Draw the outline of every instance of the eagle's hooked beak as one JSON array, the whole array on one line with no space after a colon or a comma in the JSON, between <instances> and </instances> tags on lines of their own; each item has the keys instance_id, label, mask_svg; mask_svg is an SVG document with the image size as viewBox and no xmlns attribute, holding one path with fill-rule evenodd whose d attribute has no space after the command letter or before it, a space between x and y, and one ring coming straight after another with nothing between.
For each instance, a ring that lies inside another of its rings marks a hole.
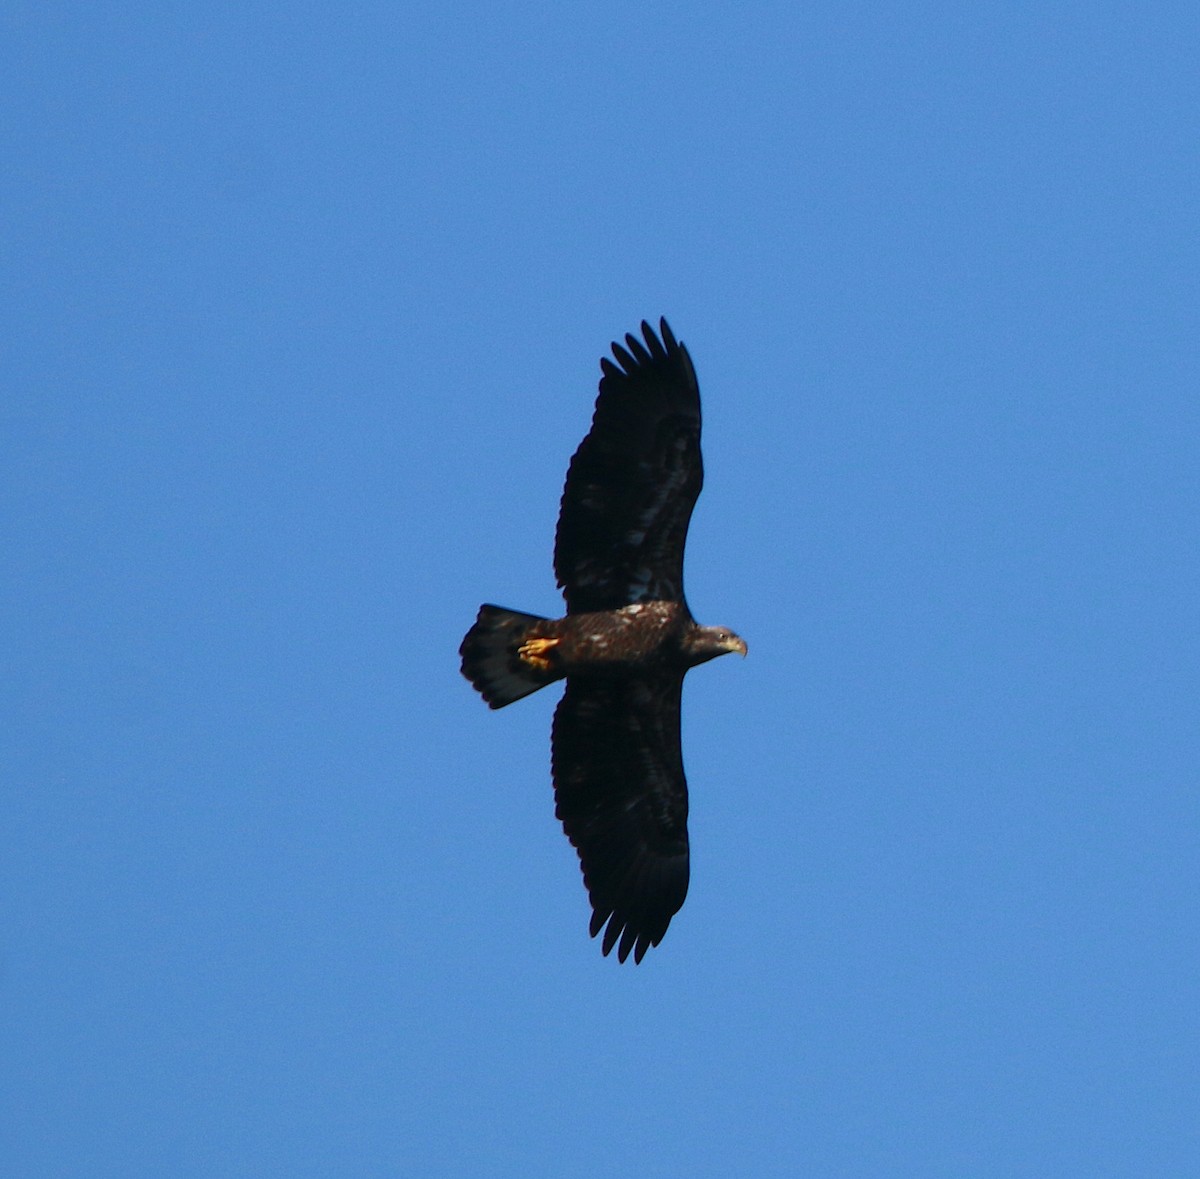
<instances>
[{"instance_id":1,"label":"eagle's hooked beak","mask_svg":"<svg viewBox=\"0 0 1200 1179\"><path fill-rule=\"evenodd\" d=\"M737 635L731 635L726 645L727 651L731 653L736 652L745 657L748 652L747 643Z\"/></svg>"}]
</instances>

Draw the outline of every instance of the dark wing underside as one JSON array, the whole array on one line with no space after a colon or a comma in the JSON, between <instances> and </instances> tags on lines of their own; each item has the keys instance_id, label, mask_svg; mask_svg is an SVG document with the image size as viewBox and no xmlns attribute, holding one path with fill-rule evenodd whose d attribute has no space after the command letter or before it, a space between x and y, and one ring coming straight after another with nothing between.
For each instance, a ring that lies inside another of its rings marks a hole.
<instances>
[{"instance_id":1,"label":"dark wing underside","mask_svg":"<svg viewBox=\"0 0 1200 1179\"><path fill-rule=\"evenodd\" d=\"M618 957L623 962L632 949L637 963L649 947L658 944L687 895L689 876L687 823L688 803L680 743L680 708L682 672L644 675L569 679L553 723L553 769L558 817L578 854L593 909L590 931L594 937L607 922L602 948L605 955L619 942Z\"/></svg>"},{"instance_id":2,"label":"dark wing underside","mask_svg":"<svg viewBox=\"0 0 1200 1179\"><path fill-rule=\"evenodd\" d=\"M688 523L703 480L700 441L701 419L698 386L691 359L664 320L660 320L661 340L646 322L641 325L645 343L627 334L626 345L612 344L617 364L605 357L592 427L571 461L563 494L555 550L555 571L570 613L601 611L649 600L683 600L683 557Z\"/></svg>"}]
</instances>

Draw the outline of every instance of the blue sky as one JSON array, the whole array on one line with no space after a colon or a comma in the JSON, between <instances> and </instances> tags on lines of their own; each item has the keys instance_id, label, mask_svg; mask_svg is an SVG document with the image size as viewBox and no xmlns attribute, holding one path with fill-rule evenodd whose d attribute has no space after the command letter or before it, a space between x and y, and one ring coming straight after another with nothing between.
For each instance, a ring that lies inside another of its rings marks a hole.
<instances>
[{"instance_id":1,"label":"blue sky","mask_svg":"<svg viewBox=\"0 0 1200 1179\"><path fill-rule=\"evenodd\" d=\"M1032 4L6 4L0 14L3 129L0 411L5 530L0 837L0 1159L17 1176L1184 1176L1200 1168L1197 727L1200 564L1199 16L1193 5L1074 4ZM693 888L665 941L636 969L599 956L574 856L553 819L547 743L554 691L490 714L457 673L456 646L481 600L553 613L552 534L565 464L589 423L600 357L611 339L663 313L693 353L704 393L707 482L690 535L687 594L699 620L735 627L751 651L689 675L683 729L692 796Z\"/></svg>"}]
</instances>

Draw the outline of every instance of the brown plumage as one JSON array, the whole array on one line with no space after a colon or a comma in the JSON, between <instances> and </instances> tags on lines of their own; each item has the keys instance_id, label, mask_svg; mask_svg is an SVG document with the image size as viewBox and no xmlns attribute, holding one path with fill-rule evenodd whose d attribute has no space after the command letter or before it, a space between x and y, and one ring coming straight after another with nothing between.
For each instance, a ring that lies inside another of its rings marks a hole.
<instances>
[{"instance_id":1,"label":"brown plumage","mask_svg":"<svg viewBox=\"0 0 1200 1179\"><path fill-rule=\"evenodd\" d=\"M485 604L461 645L462 671L492 708L500 708L562 678L567 684L552 727L552 765L558 818L578 852L593 911L591 934L604 930L603 951L639 962L648 948L659 943L686 896L689 881L688 798L680 742L680 706L683 675L691 667L731 651L747 652L745 643L728 629L695 624L683 593L683 555L690 516L703 482L698 384L689 354L663 319L659 336L643 321L641 341L631 334L612 346L615 360L601 359L602 376L592 426L570 463L562 499L555 549L555 571L567 603L567 616L554 620Z\"/></svg>"}]
</instances>

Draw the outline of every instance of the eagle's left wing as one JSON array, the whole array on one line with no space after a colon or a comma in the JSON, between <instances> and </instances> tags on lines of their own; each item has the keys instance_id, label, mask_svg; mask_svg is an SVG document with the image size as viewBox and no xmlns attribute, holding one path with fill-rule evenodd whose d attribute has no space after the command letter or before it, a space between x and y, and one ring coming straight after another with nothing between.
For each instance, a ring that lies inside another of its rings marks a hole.
<instances>
[{"instance_id":1,"label":"eagle's left wing","mask_svg":"<svg viewBox=\"0 0 1200 1179\"><path fill-rule=\"evenodd\" d=\"M682 672L665 674L568 679L565 694L556 711L552 735L556 812L578 854L594 912L589 930L594 937L607 922L602 948L606 956L619 940L618 957L623 962L632 950L637 963L649 947L659 943L686 896L689 882L688 799L680 743L680 712Z\"/></svg>"},{"instance_id":2,"label":"eagle's left wing","mask_svg":"<svg viewBox=\"0 0 1200 1179\"><path fill-rule=\"evenodd\" d=\"M700 441L701 420L698 384L688 350L676 340L665 320L660 321L661 340L648 323L641 324L645 344L632 334L612 346L615 362L605 357L592 426L571 460L562 497L555 549L555 571L571 614L604 611L650 600L683 601L683 558L689 520L703 481Z\"/></svg>"}]
</instances>

